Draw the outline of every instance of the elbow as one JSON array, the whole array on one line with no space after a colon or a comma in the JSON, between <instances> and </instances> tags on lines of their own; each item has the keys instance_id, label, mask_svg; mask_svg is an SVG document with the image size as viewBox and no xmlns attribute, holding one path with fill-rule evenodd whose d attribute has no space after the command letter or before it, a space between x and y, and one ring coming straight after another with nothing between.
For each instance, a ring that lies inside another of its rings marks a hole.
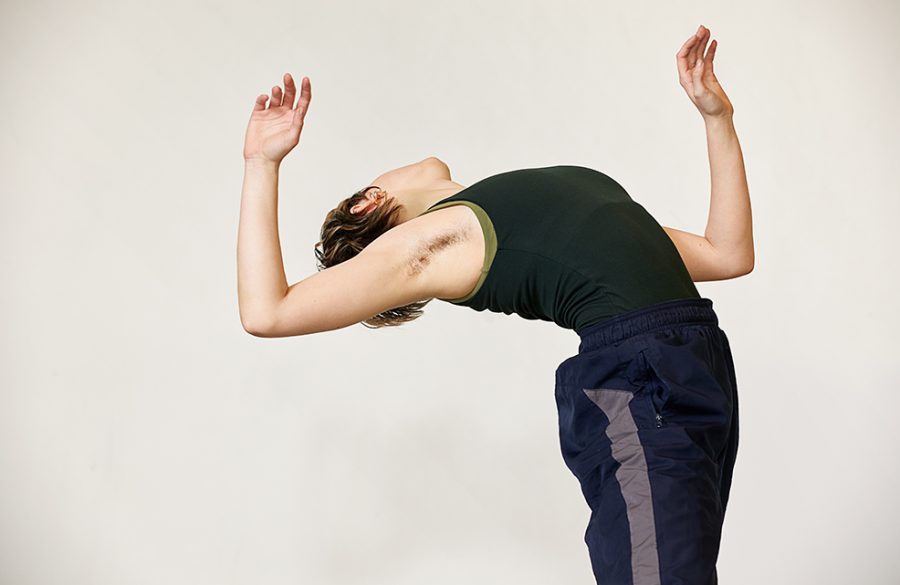
<instances>
[{"instance_id":1,"label":"elbow","mask_svg":"<svg viewBox=\"0 0 900 585\"><path fill-rule=\"evenodd\" d=\"M241 315L241 323L245 332L255 337L266 338L273 337L273 326L270 319L266 319L261 317L252 317Z\"/></svg>"},{"instance_id":2,"label":"elbow","mask_svg":"<svg viewBox=\"0 0 900 585\"><path fill-rule=\"evenodd\" d=\"M266 328L260 326L255 322L242 322L242 325L245 332L255 337L264 338L269 337L268 333Z\"/></svg>"},{"instance_id":3,"label":"elbow","mask_svg":"<svg viewBox=\"0 0 900 585\"><path fill-rule=\"evenodd\" d=\"M747 254L742 256L734 260L730 265L731 278L734 278L747 275L753 271L755 262L754 254L753 254L752 250Z\"/></svg>"},{"instance_id":4,"label":"elbow","mask_svg":"<svg viewBox=\"0 0 900 585\"><path fill-rule=\"evenodd\" d=\"M748 274L753 271L755 264L755 254L753 249L751 248L748 252L742 266L743 271L743 275Z\"/></svg>"}]
</instances>

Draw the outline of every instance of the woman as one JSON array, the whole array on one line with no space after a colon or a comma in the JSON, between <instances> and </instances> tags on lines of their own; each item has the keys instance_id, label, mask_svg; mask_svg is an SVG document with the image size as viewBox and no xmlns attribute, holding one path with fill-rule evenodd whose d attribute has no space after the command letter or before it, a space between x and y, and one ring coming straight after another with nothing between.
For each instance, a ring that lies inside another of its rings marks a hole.
<instances>
[{"instance_id":1,"label":"woman","mask_svg":"<svg viewBox=\"0 0 900 585\"><path fill-rule=\"evenodd\" d=\"M734 278L751 272L754 263L749 196L740 147L733 126L733 108L712 71L716 40L706 49L710 31L701 25L676 54L680 82L706 124L712 180L711 208L704 237L660 225L614 180L598 170L570 165L520 169L494 175L466 187L453 181L445 163L433 157L387 172L345 200L327 216L315 251L320 271L288 287L285 279L277 230L277 173L281 160L297 144L311 96L309 79L303 78L296 108L294 79L285 73L285 89L258 96L247 131L244 155L246 160L238 243L239 302L242 325L253 335L268 337L303 335L362 323L370 327L397 325L420 316L424 305L434 298L465 306L554 322L579 334L579 353L562 362L555 373L561 452L592 511L585 538L597 583L672 584L715 584L715 566L738 442L737 389L730 347L709 299L699 296L693 282Z\"/></svg>"}]
</instances>

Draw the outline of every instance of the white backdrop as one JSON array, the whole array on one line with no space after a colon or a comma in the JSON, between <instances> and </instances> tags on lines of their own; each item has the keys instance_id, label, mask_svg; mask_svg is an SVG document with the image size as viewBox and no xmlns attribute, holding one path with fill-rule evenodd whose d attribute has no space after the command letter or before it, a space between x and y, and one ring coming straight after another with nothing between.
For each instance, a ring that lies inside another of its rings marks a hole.
<instances>
[{"instance_id":1,"label":"white backdrop","mask_svg":"<svg viewBox=\"0 0 900 585\"><path fill-rule=\"evenodd\" d=\"M590 166L613 176L663 224L702 234L708 210L709 172L702 119L677 82L674 53L702 22L719 42L715 71L736 108L735 123L744 152L754 215L756 270L745 278L697 285L712 300L734 351L741 411L741 440L719 561L721 584L892 585L900 581L900 557L896 553L900 384L897 305L900 120L897 114L900 7L894 2L643 3L511 1L265 2L38 2L2 4L0 36L2 326L0 380L0 585L166 585L244 584L414 585L594 583L583 537L589 510L559 451L553 389L555 365L577 351L577 335L554 325L433 302L422 319L395 329L372 331L359 326L305 337L260 340L242 331L237 310L235 254L245 126L257 94L268 92L286 71L312 80L313 99L299 145L283 163L280 187L281 238L290 283L314 273L313 244L326 211L383 171L436 155L462 185L511 169L569 163Z\"/></svg>"}]
</instances>

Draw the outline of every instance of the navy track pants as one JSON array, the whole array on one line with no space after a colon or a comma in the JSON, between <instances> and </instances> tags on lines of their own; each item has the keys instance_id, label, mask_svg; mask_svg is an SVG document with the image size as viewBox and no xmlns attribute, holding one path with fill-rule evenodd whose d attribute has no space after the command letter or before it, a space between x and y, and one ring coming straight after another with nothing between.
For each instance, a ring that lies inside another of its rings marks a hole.
<instances>
[{"instance_id":1,"label":"navy track pants","mask_svg":"<svg viewBox=\"0 0 900 585\"><path fill-rule=\"evenodd\" d=\"M738 444L738 396L730 344L707 297L662 302L628 312L581 330L578 354L563 361L557 369L555 396L558 408L560 445L564 461L578 480L591 513L584 537L597 585L717 585L716 562Z\"/></svg>"}]
</instances>

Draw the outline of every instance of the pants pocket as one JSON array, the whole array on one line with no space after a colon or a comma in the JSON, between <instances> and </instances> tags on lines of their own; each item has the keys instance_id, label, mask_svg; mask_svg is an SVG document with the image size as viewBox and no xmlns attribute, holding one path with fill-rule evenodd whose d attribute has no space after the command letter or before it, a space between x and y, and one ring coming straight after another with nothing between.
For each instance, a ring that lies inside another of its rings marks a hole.
<instances>
[{"instance_id":1,"label":"pants pocket","mask_svg":"<svg viewBox=\"0 0 900 585\"><path fill-rule=\"evenodd\" d=\"M683 429L713 460L717 460L725 446L732 423L732 396L729 372L722 357L719 334L713 329L701 327L689 327L659 332L649 339L641 354L647 368L648 401L661 428L674 427Z\"/></svg>"},{"instance_id":2,"label":"pants pocket","mask_svg":"<svg viewBox=\"0 0 900 585\"><path fill-rule=\"evenodd\" d=\"M657 375L645 353L648 349L641 349L636 354L629 372L629 381L634 387L635 400L645 412L645 416L638 416L638 427L646 429L661 428L667 425L668 419L667 406L671 392L668 386L662 382L661 378Z\"/></svg>"}]
</instances>

